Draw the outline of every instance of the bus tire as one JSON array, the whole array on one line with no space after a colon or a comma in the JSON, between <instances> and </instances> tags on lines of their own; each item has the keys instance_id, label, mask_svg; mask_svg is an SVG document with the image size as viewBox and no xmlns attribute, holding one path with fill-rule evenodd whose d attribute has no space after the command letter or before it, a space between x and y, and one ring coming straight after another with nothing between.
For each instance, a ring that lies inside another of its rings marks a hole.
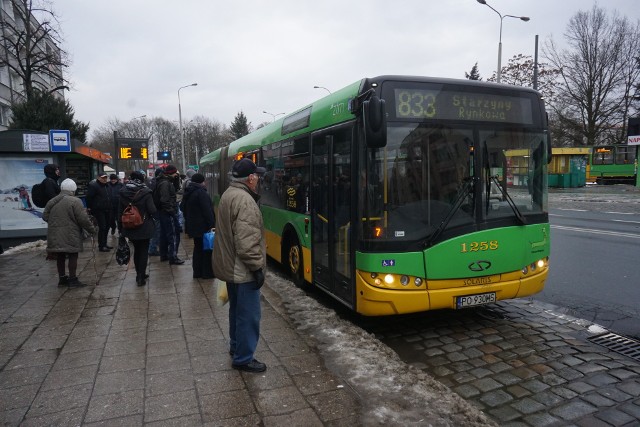
<instances>
[{"instance_id":1,"label":"bus tire","mask_svg":"<svg viewBox=\"0 0 640 427\"><path fill-rule=\"evenodd\" d=\"M304 282L304 277L303 273L304 269L304 265L301 245L300 244L295 234L290 234L287 240L288 243L285 247L285 257L286 267L289 273L290 279L298 286L302 286Z\"/></svg>"}]
</instances>

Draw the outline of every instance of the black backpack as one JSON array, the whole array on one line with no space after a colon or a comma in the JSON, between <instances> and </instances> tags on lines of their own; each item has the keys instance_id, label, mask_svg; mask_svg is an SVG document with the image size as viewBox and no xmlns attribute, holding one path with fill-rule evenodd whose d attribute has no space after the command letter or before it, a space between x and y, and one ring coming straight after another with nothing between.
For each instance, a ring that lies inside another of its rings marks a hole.
<instances>
[{"instance_id":1,"label":"black backpack","mask_svg":"<svg viewBox=\"0 0 640 427\"><path fill-rule=\"evenodd\" d=\"M44 185L44 179L43 182L34 185L31 190L31 199L37 208L44 208L49 200L46 197Z\"/></svg>"}]
</instances>

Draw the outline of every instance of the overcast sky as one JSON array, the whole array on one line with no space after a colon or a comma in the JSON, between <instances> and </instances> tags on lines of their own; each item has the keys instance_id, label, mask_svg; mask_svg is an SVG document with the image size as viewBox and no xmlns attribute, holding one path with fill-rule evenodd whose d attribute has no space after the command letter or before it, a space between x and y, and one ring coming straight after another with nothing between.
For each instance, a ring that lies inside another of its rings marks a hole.
<instances>
[{"instance_id":1,"label":"overcast sky","mask_svg":"<svg viewBox=\"0 0 640 427\"><path fill-rule=\"evenodd\" d=\"M196 82L198 86L180 90L183 124L195 116L204 116L228 125L241 109L254 127L272 117L262 112L290 113L326 94L325 90L312 88L317 85L336 90L362 78L388 74L416 75L461 78L477 61L481 77L488 78L496 69L500 19L494 11L474 0L271 0L171 0L55 0L53 6L60 18L65 39L62 47L69 53L72 62L67 74L73 88L66 95L76 112L75 117L96 129L112 117L126 121L141 115L178 121L178 88ZM549 37L561 43L569 19L579 10L590 10L595 0L487 0L502 15L529 16L529 23L508 17L503 20L503 65L515 54L534 54L535 34L540 36L540 48ZM636 0L602 0L599 6L636 20L640 19L640 2Z\"/></svg>"}]
</instances>

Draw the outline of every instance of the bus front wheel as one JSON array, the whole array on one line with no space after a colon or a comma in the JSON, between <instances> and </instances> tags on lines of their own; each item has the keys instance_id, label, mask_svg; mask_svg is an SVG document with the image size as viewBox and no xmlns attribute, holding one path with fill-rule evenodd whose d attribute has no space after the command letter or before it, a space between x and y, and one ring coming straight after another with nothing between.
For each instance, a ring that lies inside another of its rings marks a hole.
<instances>
[{"instance_id":1,"label":"bus front wheel","mask_svg":"<svg viewBox=\"0 0 640 427\"><path fill-rule=\"evenodd\" d=\"M303 283L303 262L302 249L296 236L290 238L289 241L288 249L286 253L287 267L289 271L291 279L297 286L301 286Z\"/></svg>"}]
</instances>

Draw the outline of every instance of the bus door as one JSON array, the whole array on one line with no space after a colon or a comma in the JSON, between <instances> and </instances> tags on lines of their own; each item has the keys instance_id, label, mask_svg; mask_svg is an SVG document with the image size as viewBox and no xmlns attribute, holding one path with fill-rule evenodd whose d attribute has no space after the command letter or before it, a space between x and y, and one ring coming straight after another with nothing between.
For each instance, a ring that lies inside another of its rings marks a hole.
<instances>
[{"instance_id":1,"label":"bus door","mask_svg":"<svg viewBox=\"0 0 640 427\"><path fill-rule=\"evenodd\" d=\"M352 274L353 270L351 216L352 193L351 188L352 175L351 162L351 154L352 128L342 128L315 134L312 140L312 186L310 199L312 235L312 267L314 283L337 297L349 306L353 306L354 296Z\"/></svg>"}]
</instances>

